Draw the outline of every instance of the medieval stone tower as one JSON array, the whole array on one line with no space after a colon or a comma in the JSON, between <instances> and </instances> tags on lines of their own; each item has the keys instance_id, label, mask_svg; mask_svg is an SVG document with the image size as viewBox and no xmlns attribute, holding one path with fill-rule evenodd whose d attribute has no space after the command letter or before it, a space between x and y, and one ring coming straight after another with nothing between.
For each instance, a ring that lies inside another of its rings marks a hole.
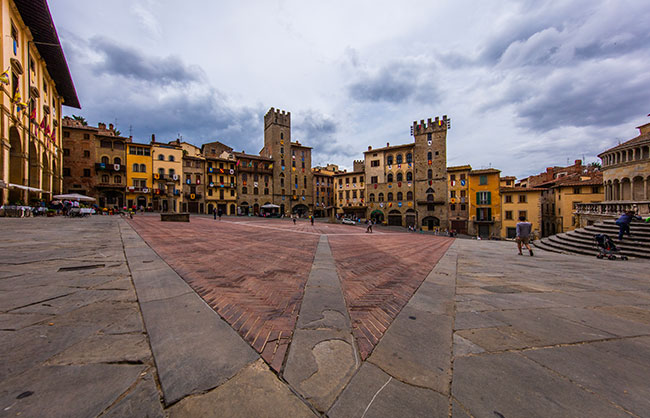
<instances>
[{"instance_id":1,"label":"medieval stone tower","mask_svg":"<svg viewBox=\"0 0 650 418\"><path fill-rule=\"evenodd\" d=\"M287 214L294 212L308 214L313 210L312 192L313 188L311 166L311 148L296 142L291 142L291 113L271 108L264 117L264 147L260 155L273 158L273 203L280 206L280 212Z\"/></svg>"},{"instance_id":2,"label":"medieval stone tower","mask_svg":"<svg viewBox=\"0 0 650 418\"><path fill-rule=\"evenodd\" d=\"M446 167L446 137L449 121L445 114L441 119L437 116L433 121L430 117L425 124L424 119L418 123L413 121L412 132L415 139L414 159L415 171L414 175L415 183L415 197L419 218L418 223L425 228L432 225L448 229L448 197Z\"/></svg>"}]
</instances>

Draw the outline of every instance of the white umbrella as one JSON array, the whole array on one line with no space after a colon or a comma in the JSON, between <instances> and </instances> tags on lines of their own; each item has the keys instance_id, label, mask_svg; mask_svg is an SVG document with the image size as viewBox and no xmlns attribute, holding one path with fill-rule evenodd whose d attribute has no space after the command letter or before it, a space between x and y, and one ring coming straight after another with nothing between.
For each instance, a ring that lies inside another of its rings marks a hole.
<instances>
[{"instance_id":1,"label":"white umbrella","mask_svg":"<svg viewBox=\"0 0 650 418\"><path fill-rule=\"evenodd\" d=\"M44 192L44 190L37 188L30 187L16 184L8 183L9 188L16 188L29 191L36 192Z\"/></svg>"},{"instance_id":2,"label":"white umbrella","mask_svg":"<svg viewBox=\"0 0 650 418\"><path fill-rule=\"evenodd\" d=\"M278 209L281 207L278 205L273 204L269 203L264 205L260 207L266 209Z\"/></svg>"},{"instance_id":3,"label":"white umbrella","mask_svg":"<svg viewBox=\"0 0 650 418\"><path fill-rule=\"evenodd\" d=\"M67 194L57 195L53 196L53 198L61 200L83 201L95 201L96 199L91 197L75 193L70 193L72 194Z\"/></svg>"}]
</instances>

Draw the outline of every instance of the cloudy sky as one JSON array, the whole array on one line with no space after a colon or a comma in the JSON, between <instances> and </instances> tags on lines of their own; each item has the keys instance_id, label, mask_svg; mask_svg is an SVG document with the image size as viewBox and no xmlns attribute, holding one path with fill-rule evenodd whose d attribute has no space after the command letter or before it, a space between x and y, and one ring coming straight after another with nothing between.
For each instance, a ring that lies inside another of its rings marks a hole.
<instances>
[{"instance_id":1,"label":"cloudy sky","mask_svg":"<svg viewBox=\"0 0 650 418\"><path fill-rule=\"evenodd\" d=\"M146 143L154 132L158 140L182 139L195 144L218 140L249 153L258 153L263 144L263 114L271 107L292 111L292 137L314 148L313 165L333 162L348 168L367 148L412 142L409 129L413 121L447 114L453 122L448 135L448 165L471 164L474 168L497 167L506 175L526 176L580 158L595 162L598 152L637 135L636 126L650 122L650 29L650 5L647 0L499 1L482 2L465 0L431 1L220 1L122 0L100 1L50 0L50 5L83 109L65 108L65 114L81 114L94 126L97 122L116 123L124 136L132 132L135 141Z\"/></svg>"}]
</instances>

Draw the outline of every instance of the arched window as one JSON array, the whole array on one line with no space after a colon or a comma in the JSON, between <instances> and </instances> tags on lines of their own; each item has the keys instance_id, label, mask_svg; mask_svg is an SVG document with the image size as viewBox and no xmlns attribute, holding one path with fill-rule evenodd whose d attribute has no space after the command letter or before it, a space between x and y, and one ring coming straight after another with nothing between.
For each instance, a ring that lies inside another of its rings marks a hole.
<instances>
[{"instance_id":1,"label":"arched window","mask_svg":"<svg viewBox=\"0 0 650 418\"><path fill-rule=\"evenodd\" d=\"M387 165L392 165L393 163L393 156L391 155L390 154L387 158Z\"/></svg>"},{"instance_id":2,"label":"arched window","mask_svg":"<svg viewBox=\"0 0 650 418\"><path fill-rule=\"evenodd\" d=\"M371 193L369 196L369 200L370 202L374 202L375 201L375 197L374 193Z\"/></svg>"},{"instance_id":3,"label":"arched window","mask_svg":"<svg viewBox=\"0 0 650 418\"><path fill-rule=\"evenodd\" d=\"M393 182L393 174L391 173L389 173L387 177L387 181L389 182Z\"/></svg>"},{"instance_id":4,"label":"arched window","mask_svg":"<svg viewBox=\"0 0 650 418\"><path fill-rule=\"evenodd\" d=\"M254 174L253 179L253 181L257 182L259 179L259 178L258 174Z\"/></svg>"},{"instance_id":5,"label":"arched window","mask_svg":"<svg viewBox=\"0 0 650 418\"><path fill-rule=\"evenodd\" d=\"M139 164L135 163L134 165L133 163L132 171L135 172L139 172L139 166L140 168Z\"/></svg>"},{"instance_id":6,"label":"arched window","mask_svg":"<svg viewBox=\"0 0 650 418\"><path fill-rule=\"evenodd\" d=\"M115 157L114 160L114 164L121 164L121 158L117 157Z\"/></svg>"},{"instance_id":7,"label":"arched window","mask_svg":"<svg viewBox=\"0 0 650 418\"><path fill-rule=\"evenodd\" d=\"M391 192L390 191L387 195L387 201L393 201L393 193Z\"/></svg>"},{"instance_id":8,"label":"arched window","mask_svg":"<svg viewBox=\"0 0 650 418\"><path fill-rule=\"evenodd\" d=\"M110 161L108 157L107 156L103 156L101 159L101 163L105 164L109 164Z\"/></svg>"},{"instance_id":9,"label":"arched window","mask_svg":"<svg viewBox=\"0 0 650 418\"><path fill-rule=\"evenodd\" d=\"M384 195L383 193L379 193L378 196L378 200L379 202L383 202L384 200Z\"/></svg>"},{"instance_id":10,"label":"arched window","mask_svg":"<svg viewBox=\"0 0 650 418\"><path fill-rule=\"evenodd\" d=\"M115 176L114 177L114 183L118 184L121 183L121 176L117 175Z\"/></svg>"},{"instance_id":11,"label":"arched window","mask_svg":"<svg viewBox=\"0 0 650 418\"><path fill-rule=\"evenodd\" d=\"M407 153L406 156L406 161L407 163L411 163L412 161L412 155L411 153Z\"/></svg>"},{"instance_id":12,"label":"arched window","mask_svg":"<svg viewBox=\"0 0 650 418\"><path fill-rule=\"evenodd\" d=\"M242 179L243 181L247 181L247 175L246 173L242 173Z\"/></svg>"},{"instance_id":13,"label":"arched window","mask_svg":"<svg viewBox=\"0 0 650 418\"><path fill-rule=\"evenodd\" d=\"M163 161L164 161L165 158L163 154L159 154L158 156L158 160Z\"/></svg>"},{"instance_id":14,"label":"arched window","mask_svg":"<svg viewBox=\"0 0 650 418\"><path fill-rule=\"evenodd\" d=\"M164 168L159 168L158 170L158 174L161 176L164 176Z\"/></svg>"},{"instance_id":15,"label":"arched window","mask_svg":"<svg viewBox=\"0 0 650 418\"><path fill-rule=\"evenodd\" d=\"M173 155L169 155L168 160L168 161L172 162L175 161L174 157Z\"/></svg>"},{"instance_id":16,"label":"arched window","mask_svg":"<svg viewBox=\"0 0 650 418\"><path fill-rule=\"evenodd\" d=\"M243 187L242 188L242 194L247 194L247 187L245 186Z\"/></svg>"},{"instance_id":17,"label":"arched window","mask_svg":"<svg viewBox=\"0 0 650 418\"><path fill-rule=\"evenodd\" d=\"M102 183L108 183L109 181L109 176L107 175L102 175Z\"/></svg>"},{"instance_id":18,"label":"arched window","mask_svg":"<svg viewBox=\"0 0 650 418\"><path fill-rule=\"evenodd\" d=\"M146 167L146 165L144 164L140 164L140 170L139 170L140 172L145 173L147 172Z\"/></svg>"},{"instance_id":19,"label":"arched window","mask_svg":"<svg viewBox=\"0 0 650 418\"><path fill-rule=\"evenodd\" d=\"M397 199L398 201L402 201L403 199L403 194L402 192L398 192L397 195Z\"/></svg>"},{"instance_id":20,"label":"arched window","mask_svg":"<svg viewBox=\"0 0 650 418\"><path fill-rule=\"evenodd\" d=\"M429 202L433 202L434 200L434 191L432 188L428 188L426 191L427 197L427 201Z\"/></svg>"},{"instance_id":21,"label":"arched window","mask_svg":"<svg viewBox=\"0 0 650 418\"><path fill-rule=\"evenodd\" d=\"M269 194L269 190L268 188L264 188L264 194L267 195Z\"/></svg>"},{"instance_id":22,"label":"arched window","mask_svg":"<svg viewBox=\"0 0 650 418\"><path fill-rule=\"evenodd\" d=\"M403 160L401 153L400 155L399 153L396 157L396 163L398 164L402 164Z\"/></svg>"},{"instance_id":23,"label":"arched window","mask_svg":"<svg viewBox=\"0 0 650 418\"><path fill-rule=\"evenodd\" d=\"M427 172L427 179L431 180L432 178L432 171L430 168Z\"/></svg>"},{"instance_id":24,"label":"arched window","mask_svg":"<svg viewBox=\"0 0 650 418\"><path fill-rule=\"evenodd\" d=\"M403 181L403 175L400 171L398 174L397 172L397 180L398 182Z\"/></svg>"},{"instance_id":25,"label":"arched window","mask_svg":"<svg viewBox=\"0 0 650 418\"><path fill-rule=\"evenodd\" d=\"M307 188L307 178L305 175L304 180L304 188Z\"/></svg>"},{"instance_id":26,"label":"arched window","mask_svg":"<svg viewBox=\"0 0 650 418\"><path fill-rule=\"evenodd\" d=\"M430 162L432 159L432 153L430 150L427 154L427 158Z\"/></svg>"},{"instance_id":27,"label":"arched window","mask_svg":"<svg viewBox=\"0 0 650 418\"><path fill-rule=\"evenodd\" d=\"M284 178L282 177L280 177L280 186L283 187L284 187Z\"/></svg>"},{"instance_id":28,"label":"arched window","mask_svg":"<svg viewBox=\"0 0 650 418\"><path fill-rule=\"evenodd\" d=\"M409 191L408 193L407 191L407 200L413 200L413 192Z\"/></svg>"},{"instance_id":29,"label":"arched window","mask_svg":"<svg viewBox=\"0 0 650 418\"><path fill-rule=\"evenodd\" d=\"M413 179L413 177L412 172L407 172L406 176L406 180L408 181L412 181Z\"/></svg>"},{"instance_id":30,"label":"arched window","mask_svg":"<svg viewBox=\"0 0 650 418\"><path fill-rule=\"evenodd\" d=\"M169 170L169 176L171 177L175 175L175 170L171 168Z\"/></svg>"},{"instance_id":31,"label":"arched window","mask_svg":"<svg viewBox=\"0 0 650 418\"><path fill-rule=\"evenodd\" d=\"M253 192L256 195L260 194L259 193L259 189L258 187L254 187Z\"/></svg>"}]
</instances>

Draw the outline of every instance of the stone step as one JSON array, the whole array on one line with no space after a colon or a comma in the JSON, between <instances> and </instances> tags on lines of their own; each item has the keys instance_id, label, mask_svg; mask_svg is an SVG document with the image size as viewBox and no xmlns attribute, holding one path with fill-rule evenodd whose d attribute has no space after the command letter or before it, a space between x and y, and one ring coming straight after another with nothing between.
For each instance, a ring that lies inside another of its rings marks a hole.
<instances>
[{"instance_id":1,"label":"stone step","mask_svg":"<svg viewBox=\"0 0 650 418\"><path fill-rule=\"evenodd\" d=\"M593 225L582 228L586 231L592 232L594 234L600 233L604 233L613 237L618 236L618 232L619 230L618 226L611 227L607 226L596 225ZM646 240L650 240L650 233L635 227L636 226L631 226L630 230L632 234L636 236L641 241Z\"/></svg>"},{"instance_id":2,"label":"stone step","mask_svg":"<svg viewBox=\"0 0 650 418\"><path fill-rule=\"evenodd\" d=\"M559 253L570 254L578 254L582 255L595 256L597 253L597 251L589 251L574 247L569 245L565 245L561 243L557 242L551 241L547 238L543 238L538 241L534 241L534 245L539 248L545 250Z\"/></svg>"},{"instance_id":3,"label":"stone step","mask_svg":"<svg viewBox=\"0 0 650 418\"><path fill-rule=\"evenodd\" d=\"M578 235L582 237L586 237L591 240L596 234L603 233L607 234L611 238L618 244L620 242L617 237L618 235L618 231L596 231L584 229L577 229L566 233L573 233ZM626 235L622 243L627 244L627 243L639 246L650 246L650 237L641 236L640 234L634 234L630 237Z\"/></svg>"},{"instance_id":4,"label":"stone step","mask_svg":"<svg viewBox=\"0 0 650 418\"><path fill-rule=\"evenodd\" d=\"M548 245L559 249L565 252L575 253L587 255L596 255L599 251L595 243L589 244L571 241L563 234L559 234L548 237L542 239L542 242ZM623 248L619 246L620 254L630 257L639 258L650 259L650 253L636 249Z\"/></svg>"},{"instance_id":5,"label":"stone step","mask_svg":"<svg viewBox=\"0 0 650 418\"><path fill-rule=\"evenodd\" d=\"M570 233L558 234L554 236L573 245L579 246L582 248L593 248L597 250L595 239L574 233L572 230ZM616 246L620 249L622 253L632 253L650 258L650 245L645 245L629 241L619 242L614 240Z\"/></svg>"}]
</instances>

